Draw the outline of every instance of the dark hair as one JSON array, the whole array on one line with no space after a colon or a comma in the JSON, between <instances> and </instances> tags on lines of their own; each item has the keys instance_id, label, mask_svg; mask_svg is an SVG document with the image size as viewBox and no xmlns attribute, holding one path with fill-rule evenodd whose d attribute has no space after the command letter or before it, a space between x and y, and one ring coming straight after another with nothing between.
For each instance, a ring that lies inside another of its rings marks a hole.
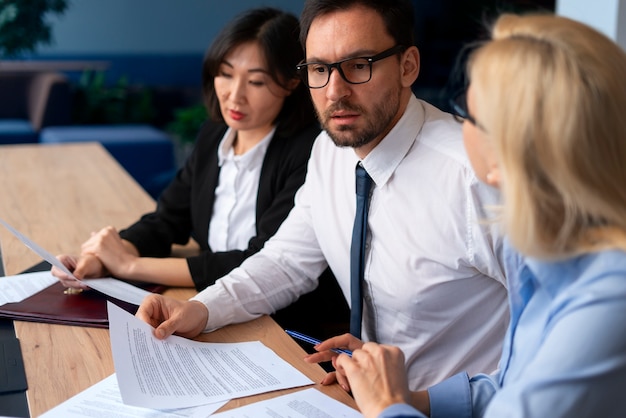
<instances>
[{"instance_id":1,"label":"dark hair","mask_svg":"<svg viewBox=\"0 0 626 418\"><path fill-rule=\"evenodd\" d=\"M412 46L415 44L414 35L414 27L415 23L412 3L408 0L306 0L300 18L301 27L300 34L300 43L305 50L306 40L312 21L318 16L337 11L344 10L357 6L361 6L375 10L383 19L386 28L389 35L395 40L397 45Z\"/></svg>"},{"instance_id":2,"label":"dark hair","mask_svg":"<svg viewBox=\"0 0 626 418\"><path fill-rule=\"evenodd\" d=\"M267 64L269 75L279 86L286 88L289 81L298 77L295 66L304 59L303 49L298 41L299 25L298 19L294 15L272 8L257 8L242 13L236 17L220 31L204 57L202 74L204 102L210 116L216 122L224 122L214 86L214 80L225 57L232 49L242 44L252 41L258 42ZM308 89L300 82L294 91L287 97L276 120L278 133L288 135L315 120L315 114Z\"/></svg>"}]
</instances>

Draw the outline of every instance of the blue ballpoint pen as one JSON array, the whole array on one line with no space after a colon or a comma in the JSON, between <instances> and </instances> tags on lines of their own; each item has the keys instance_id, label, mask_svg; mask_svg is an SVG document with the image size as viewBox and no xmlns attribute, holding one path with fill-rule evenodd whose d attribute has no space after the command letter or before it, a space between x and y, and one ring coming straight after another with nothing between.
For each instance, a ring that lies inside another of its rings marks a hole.
<instances>
[{"instance_id":1,"label":"blue ballpoint pen","mask_svg":"<svg viewBox=\"0 0 626 418\"><path fill-rule=\"evenodd\" d=\"M314 345L321 343L321 340L316 339L298 332L289 330L285 330L286 333L294 338L310 343ZM353 353L349 350L333 348L329 350L339 354L346 354L351 357Z\"/></svg>"}]
</instances>

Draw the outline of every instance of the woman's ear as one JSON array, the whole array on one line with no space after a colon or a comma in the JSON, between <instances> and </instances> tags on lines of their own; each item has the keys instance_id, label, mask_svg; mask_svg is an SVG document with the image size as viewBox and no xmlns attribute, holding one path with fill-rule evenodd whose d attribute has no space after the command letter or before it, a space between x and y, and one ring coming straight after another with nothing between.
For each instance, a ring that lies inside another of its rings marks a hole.
<instances>
[{"instance_id":1,"label":"woman's ear","mask_svg":"<svg viewBox=\"0 0 626 418\"><path fill-rule=\"evenodd\" d=\"M274 88L269 87L273 94L274 94L278 97L286 98L286 97L290 96L293 92L298 86L301 81L297 76L293 78L289 79L286 83L279 85L276 83Z\"/></svg>"},{"instance_id":2,"label":"woman's ear","mask_svg":"<svg viewBox=\"0 0 626 418\"><path fill-rule=\"evenodd\" d=\"M290 94L297 88L301 81L300 79L296 77L289 80L287 84L287 88Z\"/></svg>"},{"instance_id":3,"label":"woman's ear","mask_svg":"<svg viewBox=\"0 0 626 418\"><path fill-rule=\"evenodd\" d=\"M486 173L486 178L487 184L495 188L500 188L501 180L501 173L499 168L497 164L495 163L490 163L489 170L487 174Z\"/></svg>"}]
</instances>

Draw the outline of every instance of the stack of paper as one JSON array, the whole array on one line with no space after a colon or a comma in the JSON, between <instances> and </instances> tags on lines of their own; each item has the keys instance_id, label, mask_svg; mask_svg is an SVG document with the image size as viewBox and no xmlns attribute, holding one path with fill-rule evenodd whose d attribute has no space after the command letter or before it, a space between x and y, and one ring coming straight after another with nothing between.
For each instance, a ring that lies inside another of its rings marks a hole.
<instances>
[{"instance_id":1,"label":"stack of paper","mask_svg":"<svg viewBox=\"0 0 626 418\"><path fill-rule=\"evenodd\" d=\"M102 416L112 413L143 417L207 417L231 399L282 389L309 385L313 382L259 341L239 343L205 343L174 336L161 340L154 338L152 327L113 304L108 303L111 342L116 374L111 376L44 414L44 418L65 417ZM265 416L278 416L271 411L289 410L291 416L314 417L357 417L361 415L356 411L312 388L276 398L224 413L224 417Z\"/></svg>"}]
</instances>

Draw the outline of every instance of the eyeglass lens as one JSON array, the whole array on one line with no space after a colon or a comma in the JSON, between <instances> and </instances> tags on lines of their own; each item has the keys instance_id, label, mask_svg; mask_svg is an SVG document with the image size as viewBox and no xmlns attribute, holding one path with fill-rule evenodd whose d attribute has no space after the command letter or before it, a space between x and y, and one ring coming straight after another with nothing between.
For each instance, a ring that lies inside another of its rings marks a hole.
<instances>
[{"instance_id":1,"label":"eyeglass lens","mask_svg":"<svg viewBox=\"0 0 626 418\"><path fill-rule=\"evenodd\" d=\"M364 58L354 58L333 64L315 63L306 65L306 73L309 87L314 88L323 87L328 83L332 67L336 67L345 80L353 84L360 84L368 82L371 77L371 62Z\"/></svg>"},{"instance_id":2,"label":"eyeglass lens","mask_svg":"<svg viewBox=\"0 0 626 418\"><path fill-rule=\"evenodd\" d=\"M329 82L331 70L335 67L344 80L352 84L361 84L366 83L371 80L372 74L372 63L376 62L394 55L405 50L405 46L397 45L370 57L360 57L350 58L334 63L327 64L314 62L310 63L304 63L297 66L297 70L302 74L305 81L309 88L322 88Z\"/></svg>"},{"instance_id":3,"label":"eyeglass lens","mask_svg":"<svg viewBox=\"0 0 626 418\"><path fill-rule=\"evenodd\" d=\"M457 94L453 100L453 104L454 110L460 117L464 118L468 118L469 114L467 104L467 96L465 90L461 93Z\"/></svg>"},{"instance_id":4,"label":"eyeglass lens","mask_svg":"<svg viewBox=\"0 0 626 418\"><path fill-rule=\"evenodd\" d=\"M467 92L465 88L464 90L457 94L450 100L450 104L452 108L453 115L457 121L462 122L466 120L477 127L481 129L485 130L483 126L477 122L477 121L469 112L467 102Z\"/></svg>"}]
</instances>

